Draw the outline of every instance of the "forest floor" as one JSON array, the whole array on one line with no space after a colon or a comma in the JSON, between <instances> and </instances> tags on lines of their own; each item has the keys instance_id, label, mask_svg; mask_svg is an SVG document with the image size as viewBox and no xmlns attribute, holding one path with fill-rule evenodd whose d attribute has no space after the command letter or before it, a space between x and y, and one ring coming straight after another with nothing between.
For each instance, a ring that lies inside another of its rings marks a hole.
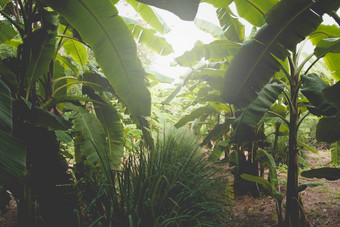
<instances>
[{"instance_id":1,"label":"forest floor","mask_svg":"<svg viewBox=\"0 0 340 227\"><path fill-rule=\"evenodd\" d=\"M333 227L340 226L340 180L334 181L330 181L323 179L311 179L300 177L300 184L313 183L321 183L322 185L312 188L308 188L300 193L305 211L311 227L326 226ZM277 215L275 208L275 201L270 197L253 198L247 195L235 197L233 210L234 218L237 227L269 227L278 226ZM310 153L309 156L308 162L311 168L323 167L329 165L331 155L329 150L321 150L316 154ZM17 208L14 200L11 200L8 212L5 214L0 214L0 227L16 227L16 222ZM280 179L286 179L287 172L286 168L279 167L277 171ZM282 185L282 191L286 190Z\"/></svg>"},{"instance_id":2,"label":"forest floor","mask_svg":"<svg viewBox=\"0 0 340 227\"><path fill-rule=\"evenodd\" d=\"M340 180L333 181L329 181L325 179L311 179L300 177L299 180L299 184L316 183L320 183L323 185L311 188L309 187L300 194L303 204L310 226L314 227L323 226L327 226L331 227L340 226ZM278 222L274 199L268 196L260 198L253 198L250 196L244 195L246 196L239 196L235 198L233 211L235 220L238 224L237 226L248 227L246 226L257 227L278 226ZM320 150L317 154L309 153L308 163L311 168L315 168L328 166L330 163L330 159L331 155L329 150ZM278 168L279 179L286 179L287 172L287 168ZM282 186L282 191L285 191Z\"/></svg>"}]
</instances>

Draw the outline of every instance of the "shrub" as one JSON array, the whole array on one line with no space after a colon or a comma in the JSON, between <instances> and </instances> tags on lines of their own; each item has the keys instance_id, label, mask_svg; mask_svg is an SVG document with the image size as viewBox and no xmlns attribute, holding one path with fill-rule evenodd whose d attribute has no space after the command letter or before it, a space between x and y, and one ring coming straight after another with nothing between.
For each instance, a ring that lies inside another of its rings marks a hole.
<instances>
[{"instance_id":1,"label":"shrub","mask_svg":"<svg viewBox=\"0 0 340 227\"><path fill-rule=\"evenodd\" d=\"M211 165L204 157L199 148L196 141L186 132L172 129L166 131L163 135L159 136L154 149L144 152L140 151L128 158L121 169L114 172L114 185L98 184L96 191L96 196L88 206L95 224L100 222L104 225L121 226L217 226L221 225L225 226L228 219L227 210L227 198L223 195L226 183L221 177L220 169Z\"/></svg>"}]
</instances>

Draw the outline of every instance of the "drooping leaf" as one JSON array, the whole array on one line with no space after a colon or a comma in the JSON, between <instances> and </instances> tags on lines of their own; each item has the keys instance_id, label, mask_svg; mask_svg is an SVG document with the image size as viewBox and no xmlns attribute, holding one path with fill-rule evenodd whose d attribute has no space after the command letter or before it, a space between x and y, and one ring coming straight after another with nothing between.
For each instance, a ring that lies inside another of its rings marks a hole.
<instances>
[{"instance_id":1,"label":"drooping leaf","mask_svg":"<svg viewBox=\"0 0 340 227\"><path fill-rule=\"evenodd\" d=\"M94 84L88 84L87 86L91 87L94 90L99 92L108 91L114 94L115 92L110 83L107 79L102 73L98 72L85 72L82 76L82 81L90 82ZM97 85L92 85L95 84Z\"/></svg>"},{"instance_id":2,"label":"drooping leaf","mask_svg":"<svg viewBox=\"0 0 340 227\"><path fill-rule=\"evenodd\" d=\"M222 60L228 57L232 56L237 52L241 45L238 43L232 41L226 40L216 40L212 42L211 43L200 46L196 46L191 50L186 52L181 56L176 58L176 60L180 65L185 66L191 66L198 62L203 58L207 60Z\"/></svg>"},{"instance_id":3,"label":"drooping leaf","mask_svg":"<svg viewBox=\"0 0 340 227\"><path fill-rule=\"evenodd\" d=\"M266 180L262 177L246 174L241 174L240 177L245 180L257 183L262 185L264 189L270 193L272 193L274 191L272 186L270 182Z\"/></svg>"},{"instance_id":4,"label":"drooping leaf","mask_svg":"<svg viewBox=\"0 0 340 227\"><path fill-rule=\"evenodd\" d=\"M234 1L232 0L201 0L201 2L205 2L210 4L216 8L221 8L225 7L229 5Z\"/></svg>"},{"instance_id":5,"label":"drooping leaf","mask_svg":"<svg viewBox=\"0 0 340 227\"><path fill-rule=\"evenodd\" d=\"M157 31L162 34L166 34L167 33L171 30L170 28L162 18L163 17L160 17L156 11L155 11L149 6L145 4L141 3L142 1L139 2L135 0L126 0L126 2L132 6L147 23Z\"/></svg>"},{"instance_id":6,"label":"drooping leaf","mask_svg":"<svg viewBox=\"0 0 340 227\"><path fill-rule=\"evenodd\" d=\"M85 109L80 106L70 105L69 104L65 107L76 112L74 116L73 115L76 134L75 145L76 152L75 157L84 157L89 163L94 164L100 162L106 174L107 174L108 180L113 179L109 177L109 173L111 172L111 168L108 157L108 153L106 137L104 130L101 123L95 115L91 113L88 113Z\"/></svg>"},{"instance_id":7,"label":"drooping leaf","mask_svg":"<svg viewBox=\"0 0 340 227\"><path fill-rule=\"evenodd\" d=\"M234 0L235 6L236 4L237 11L240 16L241 17L245 19L250 23L255 26L260 27L264 24L265 24L265 16L268 12L275 4L279 2L278 0L246 0L248 1L240 0Z\"/></svg>"},{"instance_id":8,"label":"drooping leaf","mask_svg":"<svg viewBox=\"0 0 340 227\"><path fill-rule=\"evenodd\" d=\"M195 17L197 12L200 0L161 0L163 1L155 0L137 0L137 1L163 9L167 10L175 14L181 18L183 20L194 20Z\"/></svg>"},{"instance_id":9,"label":"drooping leaf","mask_svg":"<svg viewBox=\"0 0 340 227\"><path fill-rule=\"evenodd\" d=\"M324 117L319 120L316 127L316 138L318 141L322 141L330 143L333 143L339 140L340 140L340 99L339 101L340 93L340 82L337 82L336 84L330 87L324 88L323 93L328 101L336 107L338 111L336 116Z\"/></svg>"},{"instance_id":10,"label":"drooping leaf","mask_svg":"<svg viewBox=\"0 0 340 227\"><path fill-rule=\"evenodd\" d=\"M164 37L161 37L157 35L155 30L143 28L139 23L138 21L133 20L129 18L124 18L123 16L124 21L128 24L128 27L131 32L136 40L138 42L143 44L158 54L165 56L173 52L173 49L171 45L167 41Z\"/></svg>"},{"instance_id":11,"label":"drooping leaf","mask_svg":"<svg viewBox=\"0 0 340 227\"><path fill-rule=\"evenodd\" d=\"M311 74L307 75L301 75L301 77L303 85L301 89L301 91L308 99L312 106L307 106L308 110L313 114L318 116L323 115L328 116L332 116L336 114L337 112L336 108L330 103L327 101L323 93L322 92L323 89L329 87L329 85L322 80L318 75L314 74Z\"/></svg>"},{"instance_id":12,"label":"drooping leaf","mask_svg":"<svg viewBox=\"0 0 340 227\"><path fill-rule=\"evenodd\" d=\"M22 185L24 179L25 173L26 162L25 157L26 159L25 147L23 142L1 130L0 131L0 164L1 168L0 175L0 185L13 190L17 190L19 185Z\"/></svg>"},{"instance_id":13,"label":"drooping leaf","mask_svg":"<svg viewBox=\"0 0 340 227\"><path fill-rule=\"evenodd\" d=\"M323 39L333 38L337 38L340 37L340 28L336 25L323 25L321 24L310 36L310 38L309 38L314 46L319 46L319 42ZM337 80L340 80L340 71L339 64L336 64L340 61L340 57L339 53L329 53L323 56L323 58L326 64L326 65L331 72L332 76ZM318 57L322 57L321 53L322 52L320 52ZM316 49L314 50L318 52Z\"/></svg>"},{"instance_id":14,"label":"drooping leaf","mask_svg":"<svg viewBox=\"0 0 340 227\"><path fill-rule=\"evenodd\" d=\"M7 21L1 20L0 23L0 32L1 30L0 37L0 44L4 43L5 41L10 40L16 36L17 34L13 28L12 28L10 23Z\"/></svg>"},{"instance_id":15,"label":"drooping leaf","mask_svg":"<svg viewBox=\"0 0 340 227\"><path fill-rule=\"evenodd\" d=\"M65 53L70 55L75 61L83 67L88 61L88 55L85 45L80 42L76 40L72 39L68 39L63 45L63 47L65 51Z\"/></svg>"},{"instance_id":16,"label":"drooping leaf","mask_svg":"<svg viewBox=\"0 0 340 227\"><path fill-rule=\"evenodd\" d=\"M276 188L278 183L275 160L274 160L273 156L266 151L262 149L258 149L260 150L257 150L258 157L260 158L261 162L266 164L269 168L269 178L273 187Z\"/></svg>"},{"instance_id":17,"label":"drooping leaf","mask_svg":"<svg viewBox=\"0 0 340 227\"><path fill-rule=\"evenodd\" d=\"M162 83L172 83L174 80L174 78L169 77L165 75L150 69L146 69L146 72L150 75L151 75Z\"/></svg>"},{"instance_id":18,"label":"drooping leaf","mask_svg":"<svg viewBox=\"0 0 340 227\"><path fill-rule=\"evenodd\" d=\"M306 144L308 143L301 142L303 141L299 138L301 140L298 141L298 145L305 148L307 150L313 153L317 153L317 151L313 146Z\"/></svg>"},{"instance_id":19,"label":"drooping leaf","mask_svg":"<svg viewBox=\"0 0 340 227\"><path fill-rule=\"evenodd\" d=\"M214 148L213 152L210 154L208 160L213 161L215 161L220 158L220 157L225 150L226 146L228 146L229 142L229 139L226 139L228 140L220 141L218 142Z\"/></svg>"},{"instance_id":20,"label":"drooping leaf","mask_svg":"<svg viewBox=\"0 0 340 227\"><path fill-rule=\"evenodd\" d=\"M323 168L313 169L306 171L301 172L301 176L309 178L324 178L328 180L335 180L340 179L340 169L338 168L331 168L325 167Z\"/></svg>"},{"instance_id":21,"label":"drooping leaf","mask_svg":"<svg viewBox=\"0 0 340 227\"><path fill-rule=\"evenodd\" d=\"M64 118L52 113L37 106L31 106L33 105L21 97L21 99L17 100L15 103L15 108L14 110L18 115L23 120L37 127L43 127L52 130L66 130L72 127L72 124L68 121L64 119Z\"/></svg>"},{"instance_id":22,"label":"drooping leaf","mask_svg":"<svg viewBox=\"0 0 340 227\"><path fill-rule=\"evenodd\" d=\"M197 27L203 31L209 33L213 36L218 39L224 39L226 38L222 29L222 28L216 25L215 24L208 21L197 18L195 18L194 22Z\"/></svg>"},{"instance_id":23,"label":"drooping leaf","mask_svg":"<svg viewBox=\"0 0 340 227\"><path fill-rule=\"evenodd\" d=\"M150 115L151 107L151 101L150 94L144 83L145 72L137 55L136 46L131 34L123 20L118 15L117 10L110 1L99 1L85 0L81 2L74 0L62 0L60 1L42 0L47 4L60 13L79 33L84 41L91 46L95 54L96 60L113 87L123 101L127 106L129 111L133 114L146 116Z\"/></svg>"},{"instance_id":24,"label":"drooping leaf","mask_svg":"<svg viewBox=\"0 0 340 227\"><path fill-rule=\"evenodd\" d=\"M33 32L29 38L31 43L30 48L31 53L31 57L29 63L27 67L25 78L26 82L26 87L27 91L26 96L28 96L31 88L38 78L43 74L48 72L50 63L54 58L56 42L57 26L57 22L58 16L55 12L51 12L43 11L43 27Z\"/></svg>"},{"instance_id":25,"label":"drooping leaf","mask_svg":"<svg viewBox=\"0 0 340 227\"><path fill-rule=\"evenodd\" d=\"M79 71L79 69L73 64L69 58L65 56L61 56L60 54L57 54L56 60L57 60L62 64L65 69L68 69L73 71L76 76L78 75Z\"/></svg>"},{"instance_id":26,"label":"drooping leaf","mask_svg":"<svg viewBox=\"0 0 340 227\"><path fill-rule=\"evenodd\" d=\"M310 183L308 184L303 184L298 186L298 192L304 191L307 187L311 187L311 188L323 185L320 183Z\"/></svg>"},{"instance_id":27,"label":"drooping leaf","mask_svg":"<svg viewBox=\"0 0 340 227\"><path fill-rule=\"evenodd\" d=\"M226 73L222 96L227 102L234 103L240 106L247 106L257 95L257 94L273 75L281 69L281 65L277 59L284 60L289 54L288 50L294 50L297 44L318 27L322 20L322 15L335 9L339 8L340 2L329 0L315 2L311 0L301 1L295 1L283 0L278 3L270 12L266 18L267 24L262 27L256 34L254 39L247 41L240 49L234 58ZM286 12L290 12L288 15Z\"/></svg>"},{"instance_id":28,"label":"drooping leaf","mask_svg":"<svg viewBox=\"0 0 340 227\"><path fill-rule=\"evenodd\" d=\"M340 53L340 39L339 37L337 38L329 38L323 39L317 43L317 45L314 51L315 56L319 57L324 55L327 53Z\"/></svg>"},{"instance_id":29,"label":"drooping leaf","mask_svg":"<svg viewBox=\"0 0 340 227\"><path fill-rule=\"evenodd\" d=\"M260 92L255 100L247 107L246 107L236 119L233 124L234 131L233 129L231 136L231 142L241 143L250 139L251 139L252 133L251 133L264 115L269 109L284 89L284 85L274 82L274 83L266 85Z\"/></svg>"},{"instance_id":30,"label":"drooping leaf","mask_svg":"<svg viewBox=\"0 0 340 227\"><path fill-rule=\"evenodd\" d=\"M230 132L230 126L232 122L235 119L230 119L232 118L228 119L223 123L221 124L216 124L216 125L213 129L209 131L208 135L205 137L200 145L202 146L207 144L211 141L209 140L216 140L221 138L224 134L228 133L229 130Z\"/></svg>"},{"instance_id":31,"label":"drooping leaf","mask_svg":"<svg viewBox=\"0 0 340 227\"><path fill-rule=\"evenodd\" d=\"M1 80L0 81L0 130L9 134L11 134L13 129L12 114L12 103L11 92L7 85Z\"/></svg>"},{"instance_id":32,"label":"drooping leaf","mask_svg":"<svg viewBox=\"0 0 340 227\"><path fill-rule=\"evenodd\" d=\"M340 141L338 141L332 144L331 157L332 163L336 166L340 165Z\"/></svg>"},{"instance_id":33,"label":"drooping leaf","mask_svg":"<svg viewBox=\"0 0 340 227\"><path fill-rule=\"evenodd\" d=\"M186 115L178 121L175 125L176 128L179 128L185 125L187 122L192 121L204 115L209 115L215 113L217 113L215 109L209 105L208 105L197 108L188 115Z\"/></svg>"},{"instance_id":34,"label":"drooping leaf","mask_svg":"<svg viewBox=\"0 0 340 227\"><path fill-rule=\"evenodd\" d=\"M224 7L226 8L221 8L217 10L217 16L219 20L219 22L222 27L224 32L224 36L229 40L238 42L242 42L244 39L244 35L245 29L244 31L244 26L232 12L229 7Z\"/></svg>"}]
</instances>

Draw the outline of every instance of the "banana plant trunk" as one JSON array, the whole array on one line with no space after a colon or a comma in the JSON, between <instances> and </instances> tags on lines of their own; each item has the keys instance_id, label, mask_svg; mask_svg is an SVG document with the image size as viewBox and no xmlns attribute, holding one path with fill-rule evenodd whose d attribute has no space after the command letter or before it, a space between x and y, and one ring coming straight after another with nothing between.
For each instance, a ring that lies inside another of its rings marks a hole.
<instances>
[{"instance_id":1,"label":"banana plant trunk","mask_svg":"<svg viewBox=\"0 0 340 227\"><path fill-rule=\"evenodd\" d=\"M291 96L290 116L289 135L289 144L288 167L287 192L286 201L286 217L285 215L286 226L296 227L301 226L301 223L304 222L304 216L302 216L301 207L299 200L298 189L298 173L299 157L297 136L299 120L298 103L298 94L299 88L295 82L291 86L290 96Z\"/></svg>"}]
</instances>

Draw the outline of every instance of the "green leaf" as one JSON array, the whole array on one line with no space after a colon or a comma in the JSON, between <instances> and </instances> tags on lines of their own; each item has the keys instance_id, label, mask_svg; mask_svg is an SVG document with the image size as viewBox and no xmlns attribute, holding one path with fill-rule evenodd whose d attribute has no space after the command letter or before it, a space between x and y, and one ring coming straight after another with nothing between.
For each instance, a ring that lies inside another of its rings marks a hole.
<instances>
[{"instance_id":1,"label":"green leaf","mask_svg":"<svg viewBox=\"0 0 340 227\"><path fill-rule=\"evenodd\" d=\"M252 132L264 115L269 109L273 104L278 97L282 92L285 85L274 82L274 83L266 85L260 92L255 100L247 107L246 107L236 119L233 124L234 131L233 129L231 136L231 142L241 143L252 139Z\"/></svg>"},{"instance_id":2,"label":"green leaf","mask_svg":"<svg viewBox=\"0 0 340 227\"><path fill-rule=\"evenodd\" d=\"M257 183L262 185L264 189L270 193L272 193L274 191L272 186L270 182L261 177L247 174L241 174L240 177L245 180Z\"/></svg>"},{"instance_id":3,"label":"green leaf","mask_svg":"<svg viewBox=\"0 0 340 227\"><path fill-rule=\"evenodd\" d=\"M192 20L195 18L198 8L200 0L166 0L162 1L156 0L138 0L138 2L140 2L157 7L163 9L167 10L175 14L183 20Z\"/></svg>"},{"instance_id":4,"label":"green leaf","mask_svg":"<svg viewBox=\"0 0 340 227\"><path fill-rule=\"evenodd\" d=\"M63 44L63 48L64 48L66 54L70 55L75 61L83 67L84 67L85 63L89 62L88 61L88 54L86 49L84 45L80 42L73 39L67 39L67 41Z\"/></svg>"},{"instance_id":5,"label":"green leaf","mask_svg":"<svg viewBox=\"0 0 340 227\"><path fill-rule=\"evenodd\" d=\"M49 72L49 67L50 63L54 58L56 44L57 26L57 21L58 17L57 13L44 11L43 14L43 25L41 29L36 30L27 38L31 40L30 50L31 54L30 60L28 64L25 77L26 83L26 87L27 91L26 94L26 98L29 95L31 88L36 81L45 73Z\"/></svg>"},{"instance_id":6,"label":"green leaf","mask_svg":"<svg viewBox=\"0 0 340 227\"><path fill-rule=\"evenodd\" d=\"M336 141L336 142L332 144L331 155L331 159L333 164L336 166L340 165L340 141Z\"/></svg>"},{"instance_id":7,"label":"green leaf","mask_svg":"<svg viewBox=\"0 0 340 227\"><path fill-rule=\"evenodd\" d=\"M219 141L214 148L213 152L210 154L208 160L213 161L214 161L220 158L220 157L225 150L226 146L230 145L229 144L229 139L228 139L224 141Z\"/></svg>"},{"instance_id":8,"label":"green leaf","mask_svg":"<svg viewBox=\"0 0 340 227\"><path fill-rule=\"evenodd\" d=\"M76 157L83 157L87 159L91 164L95 164L100 162L107 176L109 181L113 178L110 177L111 167L109 161L108 154L108 150L105 132L100 122L93 113L88 113L83 107L67 104L69 105L65 105L65 108L75 111L74 120L75 129L76 133L75 146ZM77 162L80 160L76 160Z\"/></svg>"},{"instance_id":9,"label":"green leaf","mask_svg":"<svg viewBox=\"0 0 340 227\"><path fill-rule=\"evenodd\" d=\"M266 151L262 149L258 149L260 150L257 150L258 157L260 158L261 162L266 164L269 168L269 178L271 182L271 184L275 189L277 186L278 180L276 170L276 166L275 161L272 155L270 154Z\"/></svg>"},{"instance_id":10,"label":"green leaf","mask_svg":"<svg viewBox=\"0 0 340 227\"><path fill-rule=\"evenodd\" d=\"M157 31L162 34L166 34L167 33L171 30L163 19L157 13L157 12L147 5L134 0L126 0L127 3L131 5L147 23Z\"/></svg>"},{"instance_id":11,"label":"green leaf","mask_svg":"<svg viewBox=\"0 0 340 227\"><path fill-rule=\"evenodd\" d=\"M43 127L52 130L66 130L72 127L72 124L68 121L61 117L37 106L31 106L32 104L25 100L21 97L15 104L15 108L14 110L18 115L22 119L31 124L37 127Z\"/></svg>"},{"instance_id":12,"label":"green leaf","mask_svg":"<svg viewBox=\"0 0 340 227\"><path fill-rule=\"evenodd\" d=\"M61 130L55 130L55 134L60 141L64 143L68 144L72 142L72 139L68 134Z\"/></svg>"},{"instance_id":13,"label":"green leaf","mask_svg":"<svg viewBox=\"0 0 340 227\"><path fill-rule=\"evenodd\" d=\"M1 130L9 134L11 134L13 129L12 116L12 101L11 92L7 85L1 80L0 81L0 130Z\"/></svg>"},{"instance_id":14,"label":"green leaf","mask_svg":"<svg viewBox=\"0 0 340 227\"><path fill-rule=\"evenodd\" d=\"M301 75L301 77L303 85L301 89L301 93L302 92L304 96L306 96L309 101L313 106L307 106L308 110L313 114L318 116L323 115L328 116L332 116L336 114L337 112L336 108L330 103L327 100L324 95L322 91L325 87L326 88L330 86L322 80L318 75L314 74L310 74L308 75Z\"/></svg>"},{"instance_id":15,"label":"green leaf","mask_svg":"<svg viewBox=\"0 0 340 227\"><path fill-rule=\"evenodd\" d=\"M298 192L304 191L307 187L311 187L311 188L323 185L320 183L310 183L308 184L303 184L298 186Z\"/></svg>"},{"instance_id":16,"label":"green leaf","mask_svg":"<svg viewBox=\"0 0 340 227\"><path fill-rule=\"evenodd\" d=\"M85 81L93 83L100 86L96 86L91 84L87 85L87 86L91 87L94 91L102 92L104 91L108 91L114 94L115 92L110 83L107 79L102 73L98 72L85 72L82 76L82 81Z\"/></svg>"},{"instance_id":17,"label":"green leaf","mask_svg":"<svg viewBox=\"0 0 340 227\"><path fill-rule=\"evenodd\" d=\"M203 31L208 33L212 35L214 37L218 39L226 39L226 38L222 29L222 28L216 25L215 24L208 21L196 18L195 18L194 22L197 27Z\"/></svg>"},{"instance_id":18,"label":"green leaf","mask_svg":"<svg viewBox=\"0 0 340 227\"><path fill-rule=\"evenodd\" d=\"M62 65L65 69L68 69L73 71L76 76L78 75L79 71L79 69L71 62L70 58L66 57L67 56L62 56L59 54L57 54L56 60L58 60Z\"/></svg>"},{"instance_id":19,"label":"green leaf","mask_svg":"<svg viewBox=\"0 0 340 227\"><path fill-rule=\"evenodd\" d=\"M215 113L217 113L215 109L209 105L208 105L197 108L188 115L186 115L178 121L175 125L176 128L179 128L185 125L187 122L192 121L204 115L209 115Z\"/></svg>"},{"instance_id":20,"label":"green leaf","mask_svg":"<svg viewBox=\"0 0 340 227\"><path fill-rule=\"evenodd\" d=\"M207 60L222 60L228 57L232 56L237 52L240 47L240 44L232 41L226 40L216 40L208 44L207 44L200 46L196 46L191 50L186 52L182 55L176 58L176 60L180 65L185 66L191 66L198 62L203 58Z\"/></svg>"},{"instance_id":21,"label":"green leaf","mask_svg":"<svg viewBox=\"0 0 340 227\"><path fill-rule=\"evenodd\" d=\"M337 116L328 117L324 117L319 120L316 127L316 137L317 141L327 142L328 143L332 143L338 141L340 138L340 114L335 115Z\"/></svg>"},{"instance_id":22,"label":"green leaf","mask_svg":"<svg viewBox=\"0 0 340 227\"><path fill-rule=\"evenodd\" d=\"M321 25L310 35L310 39L313 45L318 46L319 46L319 42L323 40L323 39L332 38L336 38L340 37L340 28L336 25ZM340 67L338 63L340 60L340 55L337 53L329 53L323 56L323 58L326 64L326 65L331 72L333 77L337 80L340 80ZM318 57L322 57L321 52L317 55L321 55ZM318 50L315 49L317 52L318 54ZM320 45L322 44L321 42Z\"/></svg>"},{"instance_id":23,"label":"green leaf","mask_svg":"<svg viewBox=\"0 0 340 227\"><path fill-rule=\"evenodd\" d=\"M129 31L130 30L137 42L143 44L158 54L165 56L173 52L173 48L172 48L171 44L168 43L164 37L161 37L155 34L157 32L156 31L152 29L148 29L144 28L140 25L138 21L136 21L132 22L132 19L123 17L124 21L128 24Z\"/></svg>"},{"instance_id":24,"label":"green leaf","mask_svg":"<svg viewBox=\"0 0 340 227\"><path fill-rule=\"evenodd\" d=\"M108 1L100 1L84 0L80 2L76 0L62 0L58 1L46 0L42 0L61 14L80 34L83 40L91 46L95 54L96 60L99 65L115 90L126 105L132 114L137 115L149 116L151 109L151 101L150 94L144 83L145 72L137 55L136 46L131 34L123 20L118 15L117 9Z\"/></svg>"},{"instance_id":25,"label":"green leaf","mask_svg":"<svg viewBox=\"0 0 340 227\"><path fill-rule=\"evenodd\" d=\"M5 41L10 40L16 36L17 34L13 28L12 27L10 23L6 20L1 20L0 23L0 32L1 30L0 37L0 44L4 43Z\"/></svg>"},{"instance_id":26,"label":"green leaf","mask_svg":"<svg viewBox=\"0 0 340 227\"><path fill-rule=\"evenodd\" d=\"M247 1L241 0L234 0L239 16L243 18L253 25L259 27L260 27L265 24L265 16L268 12L275 4L279 2L278 0L245 0Z\"/></svg>"},{"instance_id":27,"label":"green leaf","mask_svg":"<svg viewBox=\"0 0 340 227\"><path fill-rule=\"evenodd\" d=\"M340 169L338 168L333 168L323 167L325 168L312 169L307 171L303 171L301 174L301 176L309 178L320 178L318 179L324 178L328 180L335 180L340 179Z\"/></svg>"},{"instance_id":28,"label":"green leaf","mask_svg":"<svg viewBox=\"0 0 340 227\"><path fill-rule=\"evenodd\" d=\"M202 144L201 142L201 146L208 144L210 141L211 140L215 140L219 139L225 134L229 131L230 131L230 126L233 119L227 119L224 123L215 125L215 127L211 130L209 131L208 135L204 138Z\"/></svg>"},{"instance_id":29,"label":"green leaf","mask_svg":"<svg viewBox=\"0 0 340 227\"><path fill-rule=\"evenodd\" d=\"M96 114L102 125L106 136L109 154L108 155L113 166L114 167L118 167L121 163L121 159L123 154L124 144L124 137L123 126L119 114L116 110L111 104L105 103L103 104L95 103Z\"/></svg>"},{"instance_id":30,"label":"green leaf","mask_svg":"<svg viewBox=\"0 0 340 227\"><path fill-rule=\"evenodd\" d=\"M313 147L305 143L300 140L298 141L298 145L303 147L309 151L316 154L317 152L317 150Z\"/></svg>"},{"instance_id":31,"label":"green leaf","mask_svg":"<svg viewBox=\"0 0 340 227\"><path fill-rule=\"evenodd\" d=\"M323 39L320 41L318 43L314 51L314 55L317 57L319 57L324 55L327 53L340 53L340 39L339 37L337 38L329 38Z\"/></svg>"},{"instance_id":32,"label":"green leaf","mask_svg":"<svg viewBox=\"0 0 340 227\"><path fill-rule=\"evenodd\" d=\"M270 12L266 18L267 22L256 34L254 39L247 41L240 49L233 59L230 66L226 72L222 96L227 102L234 103L240 106L245 106L252 102L257 96L257 94L273 75L280 70L282 66L279 61L283 61L290 54L288 50L294 50L297 44L303 40L305 36L309 35L312 31L316 29L322 21L322 15L334 9L338 8L340 3L337 1L327 0L315 2L311 0L301 1L295 1L283 0L278 3Z\"/></svg>"},{"instance_id":33,"label":"green leaf","mask_svg":"<svg viewBox=\"0 0 340 227\"><path fill-rule=\"evenodd\" d=\"M158 72L154 71L150 69L146 69L146 72L150 75L148 76L152 75L153 78L152 79L154 78L158 80L162 83L172 83L174 80L174 78L172 78Z\"/></svg>"},{"instance_id":34,"label":"green leaf","mask_svg":"<svg viewBox=\"0 0 340 227\"><path fill-rule=\"evenodd\" d=\"M244 35L245 29L244 31L244 26L237 18L232 12L229 7L224 7L226 8L221 8L217 10L217 15L219 22L222 27L224 32L224 36L229 40L238 42L242 42L244 39Z\"/></svg>"},{"instance_id":35,"label":"green leaf","mask_svg":"<svg viewBox=\"0 0 340 227\"><path fill-rule=\"evenodd\" d=\"M0 185L1 185L12 190L18 190L18 186L23 184L25 174L26 160L26 151L25 153L26 148L23 144L23 142L1 130L0 131L0 163L1 167L0 176Z\"/></svg>"},{"instance_id":36,"label":"green leaf","mask_svg":"<svg viewBox=\"0 0 340 227\"><path fill-rule=\"evenodd\" d=\"M209 3L210 4L216 8L221 8L225 7L229 5L234 1L232 0L201 0L201 2Z\"/></svg>"}]
</instances>

